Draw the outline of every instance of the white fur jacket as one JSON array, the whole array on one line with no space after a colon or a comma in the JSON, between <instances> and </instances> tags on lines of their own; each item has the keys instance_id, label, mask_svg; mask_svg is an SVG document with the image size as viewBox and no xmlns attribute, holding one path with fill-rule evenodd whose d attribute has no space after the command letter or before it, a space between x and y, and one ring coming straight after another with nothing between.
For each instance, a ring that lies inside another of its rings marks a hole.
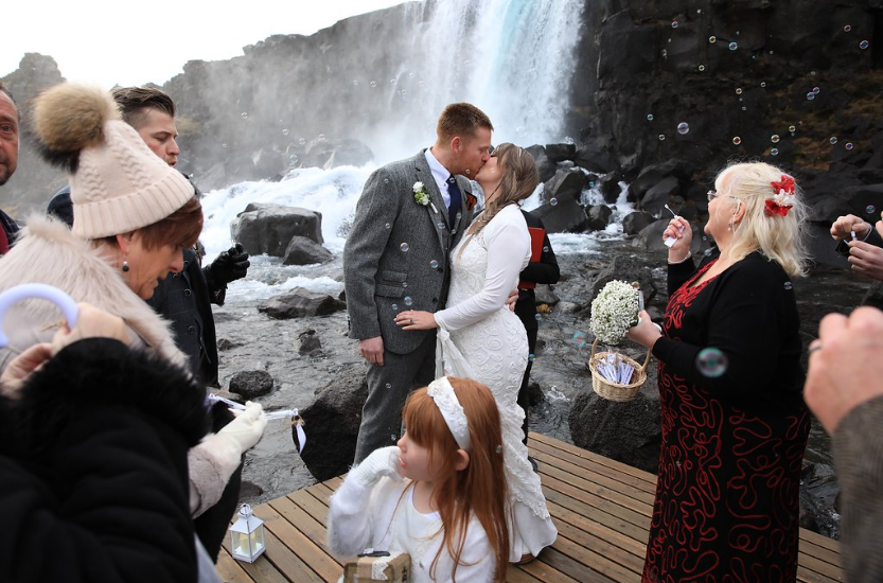
<instances>
[{"instance_id":1,"label":"white fur jacket","mask_svg":"<svg viewBox=\"0 0 883 583\"><path fill-rule=\"evenodd\" d=\"M86 302L122 318L130 329L130 347L154 351L165 359L187 369L187 358L175 345L168 323L130 289L115 268L105 261L90 242L74 235L64 223L51 218L38 215L31 217L11 250L0 259L0 292L22 283L42 283L54 286L66 292L77 302ZM227 438L210 435L189 452L191 507L194 516L198 516L219 500L230 477L239 465L242 451ZM26 300L10 308L2 323L9 338L9 347L0 349L0 373L23 350L39 342L48 342L63 322L63 316L55 305L44 300Z\"/></svg>"}]
</instances>

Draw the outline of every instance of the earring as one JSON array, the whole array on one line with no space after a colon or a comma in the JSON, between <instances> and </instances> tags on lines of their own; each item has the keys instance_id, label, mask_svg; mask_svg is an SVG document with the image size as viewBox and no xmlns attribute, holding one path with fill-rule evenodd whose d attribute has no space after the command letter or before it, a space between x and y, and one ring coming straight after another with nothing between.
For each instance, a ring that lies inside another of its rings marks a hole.
<instances>
[{"instance_id":1,"label":"earring","mask_svg":"<svg viewBox=\"0 0 883 583\"><path fill-rule=\"evenodd\" d=\"M123 272L127 272L130 270L129 265L127 259L124 259L122 266L122 270Z\"/></svg>"}]
</instances>

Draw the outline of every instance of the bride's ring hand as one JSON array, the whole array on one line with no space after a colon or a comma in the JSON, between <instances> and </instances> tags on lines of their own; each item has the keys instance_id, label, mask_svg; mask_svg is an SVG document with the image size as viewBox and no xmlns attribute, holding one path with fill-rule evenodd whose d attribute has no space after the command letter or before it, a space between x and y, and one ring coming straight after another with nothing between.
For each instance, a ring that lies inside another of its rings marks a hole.
<instances>
[{"instance_id":1,"label":"bride's ring hand","mask_svg":"<svg viewBox=\"0 0 883 583\"><path fill-rule=\"evenodd\" d=\"M437 326L433 313L422 311L406 311L400 313L395 317L394 322L404 330L426 330L435 329Z\"/></svg>"}]
</instances>

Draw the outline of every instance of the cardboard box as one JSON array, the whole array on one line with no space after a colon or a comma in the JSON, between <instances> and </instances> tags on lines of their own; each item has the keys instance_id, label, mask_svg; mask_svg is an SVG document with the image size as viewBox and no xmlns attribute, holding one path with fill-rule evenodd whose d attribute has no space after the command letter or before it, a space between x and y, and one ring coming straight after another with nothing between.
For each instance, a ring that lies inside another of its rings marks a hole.
<instances>
[{"instance_id":1,"label":"cardboard box","mask_svg":"<svg viewBox=\"0 0 883 583\"><path fill-rule=\"evenodd\" d=\"M347 562L345 566L343 579L344 583L369 583L374 582L409 583L411 563L410 555L402 553L393 553L388 556L366 556Z\"/></svg>"}]
</instances>

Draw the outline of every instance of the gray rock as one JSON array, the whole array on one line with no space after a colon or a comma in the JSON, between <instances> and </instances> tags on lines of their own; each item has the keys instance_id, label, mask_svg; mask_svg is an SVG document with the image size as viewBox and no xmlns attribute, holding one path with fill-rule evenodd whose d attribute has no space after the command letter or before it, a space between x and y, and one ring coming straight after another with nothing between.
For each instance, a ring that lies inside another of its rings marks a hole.
<instances>
[{"instance_id":1,"label":"gray rock","mask_svg":"<svg viewBox=\"0 0 883 583\"><path fill-rule=\"evenodd\" d=\"M274 382L272 376L265 371L259 370L243 371L234 374L229 383L230 391L239 394L245 400L252 400L256 398L267 394L271 392L274 386Z\"/></svg>"},{"instance_id":2,"label":"gray rock","mask_svg":"<svg viewBox=\"0 0 883 583\"><path fill-rule=\"evenodd\" d=\"M292 238L296 236L303 236L319 244L323 243L321 231L321 214L307 209L277 205L250 203L246 208L231 224L231 231L234 240L244 245L249 254L267 254L278 257L283 256Z\"/></svg>"},{"instance_id":3,"label":"gray rock","mask_svg":"<svg viewBox=\"0 0 883 583\"><path fill-rule=\"evenodd\" d=\"M612 211L607 205L597 205L589 207L587 214L588 219L586 227L587 231L598 231L603 230L607 227Z\"/></svg>"},{"instance_id":4,"label":"gray rock","mask_svg":"<svg viewBox=\"0 0 883 583\"><path fill-rule=\"evenodd\" d=\"M307 446L301 454L302 459L313 476L320 481L332 478L347 472L353 461L357 436L361 418L361 411L367 397L367 384L364 365L359 364L349 366L341 370L333 380L319 390L315 402L300 411L309 439Z\"/></svg>"},{"instance_id":5,"label":"gray rock","mask_svg":"<svg viewBox=\"0 0 883 583\"><path fill-rule=\"evenodd\" d=\"M299 354L303 355L312 353L321 350L322 348L321 342L315 330L310 329L301 333L298 338L300 343L298 350Z\"/></svg>"},{"instance_id":6,"label":"gray rock","mask_svg":"<svg viewBox=\"0 0 883 583\"><path fill-rule=\"evenodd\" d=\"M669 176L661 180L646 192L640 202L643 209L651 213L656 214L663 210L665 204L669 203L672 196L678 194L678 182L677 178Z\"/></svg>"},{"instance_id":7,"label":"gray rock","mask_svg":"<svg viewBox=\"0 0 883 583\"><path fill-rule=\"evenodd\" d=\"M638 211L628 214L622 221L623 233L627 235L635 235L657 220L654 216L649 213Z\"/></svg>"},{"instance_id":8,"label":"gray rock","mask_svg":"<svg viewBox=\"0 0 883 583\"><path fill-rule=\"evenodd\" d=\"M311 291L303 288L297 287L285 293L273 297L258 306L258 310L275 319L286 319L313 316L325 316L346 308L346 304L329 295Z\"/></svg>"},{"instance_id":9,"label":"gray rock","mask_svg":"<svg viewBox=\"0 0 883 583\"><path fill-rule=\"evenodd\" d=\"M582 393L575 399L569 417L569 424L573 443L577 446L652 473L657 473L661 440L660 417L658 395L654 388L645 384L634 400L627 402L614 402L603 399L591 390Z\"/></svg>"},{"instance_id":10,"label":"gray rock","mask_svg":"<svg viewBox=\"0 0 883 583\"><path fill-rule=\"evenodd\" d=\"M315 166L327 169L345 165L362 166L374 159L373 153L367 145L357 139L343 139L341 140L324 140L318 141L310 147L307 154L302 162L303 166Z\"/></svg>"},{"instance_id":11,"label":"gray rock","mask_svg":"<svg viewBox=\"0 0 883 583\"><path fill-rule=\"evenodd\" d=\"M535 290L535 295L536 305L545 304L553 306L559 303L560 299L554 292L552 288L549 284L537 284Z\"/></svg>"},{"instance_id":12,"label":"gray rock","mask_svg":"<svg viewBox=\"0 0 883 583\"><path fill-rule=\"evenodd\" d=\"M332 261L334 257L331 252L311 239L297 235L292 238L285 251L283 257L283 265L306 265L326 263Z\"/></svg>"},{"instance_id":13,"label":"gray rock","mask_svg":"<svg viewBox=\"0 0 883 583\"><path fill-rule=\"evenodd\" d=\"M530 212L542 220L548 233L575 232L583 232L587 221L585 210L575 199L567 196L558 199L555 205L547 203Z\"/></svg>"},{"instance_id":14,"label":"gray rock","mask_svg":"<svg viewBox=\"0 0 883 583\"><path fill-rule=\"evenodd\" d=\"M611 204L615 203L621 194L621 188L619 183L623 178L617 173L610 173L600 177L600 189L603 197L606 203Z\"/></svg>"},{"instance_id":15,"label":"gray rock","mask_svg":"<svg viewBox=\"0 0 883 583\"><path fill-rule=\"evenodd\" d=\"M545 152L548 158L554 162L573 161L576 155L576 148L575 144L561 143L555 144L547 144L545 147Z\"/></svg>"},{"instance_id":16,"label":"gray rock","mask_svg":"<svg viewBox=\"0 0 883 583\"><path fill-rule=\"evenodd\" d=\"M662 234L671 221L665 217L652 223L639 232L633 240L633 245L642 247L649 250L667 250L662 238ZM692 228L693 236L691 246L691 252L695 253L699 251L701 247L701 238L703 234L702 229L693 223Z\"/></svg>"},{"instance_id":17,"label":"gray rock","mask_svg":"<svg viewBox=\"0 0 883 583\"><path fill-rule=\"evenodd\" d=\"M579 201L583 189L585 185L585 176L582 171L575 169L561 169L556 172L552 179L545 183L544 192L544 196L546 200L550 200L554 197L560 201L565 198L570 198Z\"/></svg>"}]
</instances>

